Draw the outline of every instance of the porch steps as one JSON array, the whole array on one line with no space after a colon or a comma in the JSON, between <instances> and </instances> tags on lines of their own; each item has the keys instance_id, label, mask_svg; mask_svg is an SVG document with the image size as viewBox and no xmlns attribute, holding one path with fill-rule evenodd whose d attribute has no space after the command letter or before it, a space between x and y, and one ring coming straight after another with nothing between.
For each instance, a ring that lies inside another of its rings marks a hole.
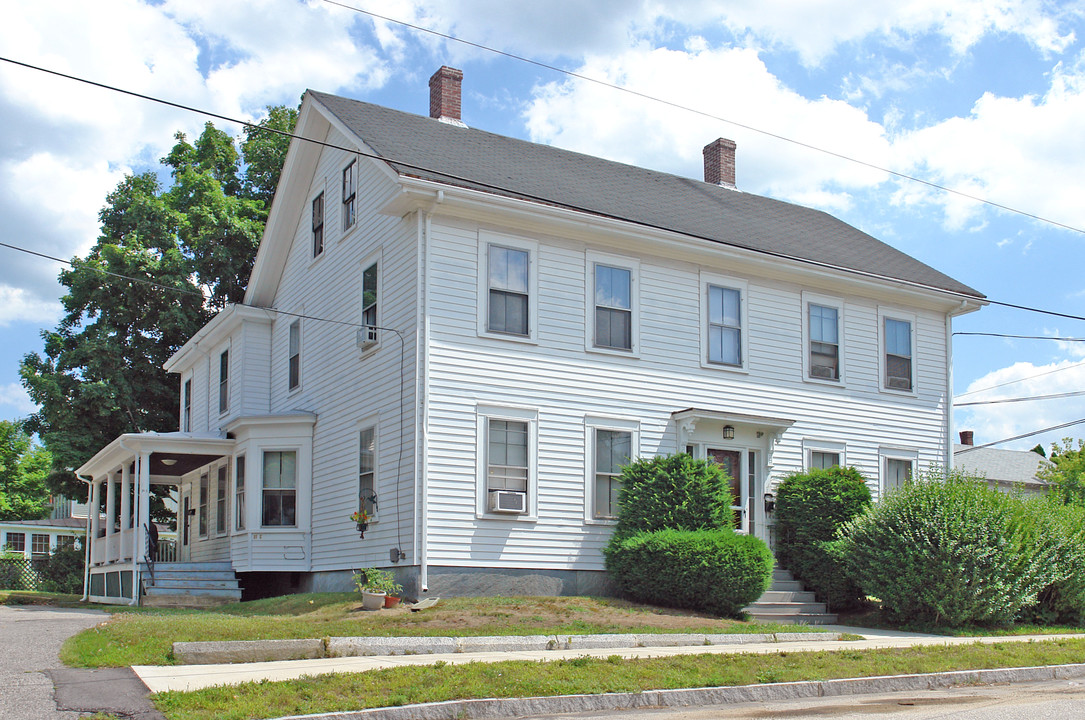
<instances>
[{"instance_id":1,"label":"porch steps","mask_svg":"<svg viewBox=\"0 0 1085 720\"><path fill-rule=\"evenodd\" d=\"M813 592L806 591L801 581L797 580L788 570L777 568L773 571L772 586L755 602L743 609L752 619L763 622L772 622L790 624L807 624L811 625L832 624L837 621L837 615L828 613L825 603L817 602Z\"/></svg>"},{"instance_id":2,"label":"porch steps","mask_svg":"<svg viewBox=\"0 0 1085 720\"><path fill-rule=\"evenodd\" d=\"M142 574L143 588L142 605L152 607L206 608L240 600L241 592L230 562L168 562L154 564L153 580L146 568Z\"/></svg>"}]
</instances>

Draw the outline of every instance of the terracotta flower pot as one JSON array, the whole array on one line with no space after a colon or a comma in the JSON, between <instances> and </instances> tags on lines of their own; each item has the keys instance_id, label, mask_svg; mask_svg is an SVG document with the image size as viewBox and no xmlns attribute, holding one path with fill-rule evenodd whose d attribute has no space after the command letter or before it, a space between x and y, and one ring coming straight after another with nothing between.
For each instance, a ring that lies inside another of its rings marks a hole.
<instances>
[{"instance_id":1,"label":"terracotta flower pot","mask_svg":"<svg viewBox=\"0 0 1085 720\"><path fill-rule=\"evenodd\" d=\"M397 606L400 602L400 598L395 596L386 595L384 601L384 608L393 608Z\"/></svg>"}]
</instances>

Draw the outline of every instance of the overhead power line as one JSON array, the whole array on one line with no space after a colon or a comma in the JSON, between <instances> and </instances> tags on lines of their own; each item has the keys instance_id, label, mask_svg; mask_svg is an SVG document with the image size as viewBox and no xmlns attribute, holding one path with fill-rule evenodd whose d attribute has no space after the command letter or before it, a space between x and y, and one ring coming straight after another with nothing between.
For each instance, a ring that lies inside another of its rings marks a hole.
<instances>
[{"instance_id":1,"label":"overhead power line","mask_svg":"<svg viewBox=\"0 0 1085 720\"><path fill-rule=\"evenodd\" d=\"M1075 363L1033 375L1023 377L983 388L972 390L962 393L955 397L959 398L1003 387L1025 381L1076 368L1085 365L1085 361Z\"/></svg>"},{"instance_id":2,"label":"overhead power line","mask_svg":"<svg viewBox=\"0 0 1085 720\"><path fill-rule=\"evenodd\" d=\"M1085 391L1074 391L1062 393L1026 397L1006 398L960 403L954 403L955 408L972 406L1022 402L1037 401L1055 399L1060 399L1085 395Z\"/></svg>"},{"instance_id":3,"label":"overhead power line","mask_svg":"<svg viewBox=\"0 0 1085 720\"><path fill-rule=\"evenodd\" d=\"M1085 418L1080 419L1034 431L992 442L965 448L954 454L958 455L975 450L986 448L1005 443L1069 427L1080 424L1085 423Z\"/></svg>"},{"instance_id":4,"label":"overhead power line","mask_svg":"<svg viewBox=\"0 0 1085 720\"><path fill-rule=\"evenodd\" d=\"M998 333L962 331L952 332L953 336L978 336L1015 339L1042 340L1050 340L1064 342L1085 342L1085 338L1071 338L1051 336L1022 335Z\"/></svg>"},{"instance_id":5,"label":"overhead power line","mask_svg":"<svg viewBox=\"0 0 1085 720\"><path fill-rule=\"evenodd\" d=\"M328 4L391 23L535 66L560 74L683 111L721 122L800 147L840 159L947 193L1078 233L1085 234L1085 230L1068 224L1025 211L925 179L885 167L851 156L696 108L652 95L573 71L452 35L333 0L323 0Z\"/></svg>"}]
</instances>

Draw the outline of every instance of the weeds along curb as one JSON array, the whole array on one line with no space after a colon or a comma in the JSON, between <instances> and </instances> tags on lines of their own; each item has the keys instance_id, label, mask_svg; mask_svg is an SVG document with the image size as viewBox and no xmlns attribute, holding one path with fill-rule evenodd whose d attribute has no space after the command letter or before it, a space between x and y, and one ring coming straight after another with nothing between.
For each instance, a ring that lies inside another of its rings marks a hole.
<instances>
[{"instance_id":1,"label":"weeds along curb","mask_svg":"<svg viewBox=\"0 0 1085 720\"><path fill-rule=\"evenodd\" d=\"M842 639L842 633L807 633L768 634L628 634L444 637L336 637L320 639L177 642L172 645L174 658L181 664L190 665L369 656L385 656L448 653L547 651L577 649L622 649L640 647L684 647L770 643L833 641Z\"/></svg>"},{"instance_id":2,"label":"weeds along curb","mask_svg":"<svg viewBox=\"0 0 1085 720\"><path fill-rule=\"evenodd\" d=\"M623 693L503 699L474 699L354 711L281 717L277 720L436 720L464 720L506 718L546 714L604 711L620 711L645 708L708 706L795 699L912 691L935 690L965 685L1047 681L1085 677L1085 663L1051 666L958 671L937 673L724 687L646 691L637 693Z\"/></svg>"}]
</instances>

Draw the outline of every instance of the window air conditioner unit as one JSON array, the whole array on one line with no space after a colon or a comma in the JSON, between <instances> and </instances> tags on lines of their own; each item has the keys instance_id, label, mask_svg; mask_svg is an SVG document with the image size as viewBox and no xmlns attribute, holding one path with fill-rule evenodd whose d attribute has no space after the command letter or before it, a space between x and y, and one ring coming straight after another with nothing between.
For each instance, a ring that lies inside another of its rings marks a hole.
<instances>
[{"instance_id":1,"label":"window air conditioner unit","mask_svg":"<svg viewBox=\"0 0 1085 720\"><path fill-rule=\"evenodd\" d=\"M891 389L910 390L912 389L911 379L907 377L891 377L888 378L887 387Z\"/></svg>"},{"instance_id":2,"label":"window air conditioner unit","mask_svg":"<svg viewBox=\"0 0 1085 720\"><path fill-rule=\"evenodd\" d=\"M376 344L378 339L378 332L375 326L367 325L357 330L356 343L359 348L367 348Z\"/></svg>"},{"instance_id":3,"label":"window air conditioner unit","mask_svg":"<svg viewBox=\"0 0 1085 720\"><path fill-rule=\"evenodd\" d=\"M832 366L816 365L811 365L811 377L818 378L835 379L835 370Z\"/></svg>"},{"instance_id":4,"label":"window air conditioner unit","mask_svg":"<svg viewBox=\"0 0 1085 720\"><path fill-rule=\"evenodd\" d=\"M489 493L489 509L492 512L507 513L522 513L526 512L526 493L515 491L500 491L494 491Z\"/></svg>"}]
</instances>

